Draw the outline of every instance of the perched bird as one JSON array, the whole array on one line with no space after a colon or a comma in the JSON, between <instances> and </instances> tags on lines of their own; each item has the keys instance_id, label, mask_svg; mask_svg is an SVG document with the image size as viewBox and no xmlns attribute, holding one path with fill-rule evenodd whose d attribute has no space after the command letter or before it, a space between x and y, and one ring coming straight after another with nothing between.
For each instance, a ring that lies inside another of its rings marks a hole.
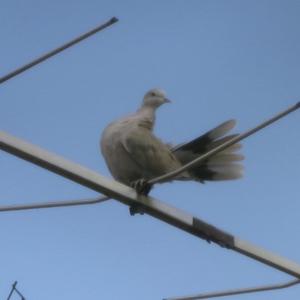
<instances>
[{"instance_id":1,"label":"perched bird","mask_svg":"<svg viewBox=\"0 0 300 300\"><path fill-rule=\"evenodd\" d=\"M159 89L152 89L145 94L140 108L134 114L113 122L107 126L103 132L100 143L102 153L109 169L114 178L118 181L135 188L139 193L148 194L151 188L147 181L151 179L177 169L187 163L219 145L236 136L237 135L226 135L236 124L235 120L230 120L220 125L190 142L177 145L173 147L163 142L154 135L153 131L156 109L163 104L170 102L163 91ZM242 155L235 152L240 149L241 144L235 144L229 147L172 179L173 180L192 180L200 182L236 179L242 177L242 166L236 162L244 159Z\"/></svg>"}]
</instances>

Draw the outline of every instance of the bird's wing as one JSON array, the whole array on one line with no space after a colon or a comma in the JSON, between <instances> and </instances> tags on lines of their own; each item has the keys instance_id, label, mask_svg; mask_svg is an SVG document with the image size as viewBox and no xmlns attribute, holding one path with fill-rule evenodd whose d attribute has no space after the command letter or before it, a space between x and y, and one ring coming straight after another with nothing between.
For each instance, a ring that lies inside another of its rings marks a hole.
<instances>
[{"instance_id":1,"label":"bird's wing","mask_svg":"<svg viewBox=\"0 0 300 300\"><path fill-rule=\"evenodd\" d=\"M180 163L171 152L168 147L157 138L148 130L137 126L138 127L132 128L122 135L122 144L124 148L129 155L132 160L139 166L141 170L141 174L143 174L146 179L152 178L166 173L179 167Z\"/></svg>"}]
</instances>

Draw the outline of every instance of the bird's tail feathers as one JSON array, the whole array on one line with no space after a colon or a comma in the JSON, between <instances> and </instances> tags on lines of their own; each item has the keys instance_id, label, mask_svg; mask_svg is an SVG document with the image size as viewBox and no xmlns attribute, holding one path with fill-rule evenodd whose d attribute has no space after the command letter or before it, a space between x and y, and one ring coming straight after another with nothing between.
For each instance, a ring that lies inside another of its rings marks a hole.
<instances>
[{"instance_id":1,"label":"bird's tail feathers","mask_svg":"<svg viewBox=\"0 0 300 300\"><path fill-rule=\"evenodd\" d=\"M243 166L237 162L244 160L244 156L236 152L241 149L241 144L237 143L225 149L194 167L189 170L190 179L202 182L209 180L214 181L237 179L243 177ZM235 120L230 120L225 122L201 136L189 142L172 148L173 153L182 164L185 164L191 161L213 149L237 136L237 134L233 134L225 136L236 124ZM182 179L186 181L186 177Z\"/></svg>"}]
</instances>

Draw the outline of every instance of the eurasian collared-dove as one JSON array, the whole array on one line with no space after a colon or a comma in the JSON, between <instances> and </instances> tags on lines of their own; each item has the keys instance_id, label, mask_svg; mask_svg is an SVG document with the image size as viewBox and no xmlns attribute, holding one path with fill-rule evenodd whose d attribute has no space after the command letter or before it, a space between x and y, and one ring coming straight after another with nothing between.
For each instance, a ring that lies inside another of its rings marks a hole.
<instances>
[{"instance_id":1,"label":"eurasian collared-dove","mask_svg":"<svg viewBox=\"0 0 300 300\"><path fill-rule=\"evenodd\" d=\"M157 108L165 103L170 102L166 97L164 92L159 89L153 89L145 94L142 104L135 114L129 116L116 121L108 125L103 132L101 140L101 150L110 171L115 179L127 185L135 187L139 193L147 194L152 187L144 183L148 180L177 169L187 163L217 146L232 138L237 135L231 135L225 136L235 125L235 120L230 120L222 124L190 142L182 144L172 147L164 143L153 134L153 129L155 121L155 113ZM235 144L185 172L172 179L173 180L192 180L202 182L209 180L223 180L236 179L242 177L242 166L236 162L242 160L243 156L234 152L242 146L239 144Z\"/></svg>"}]
</instances>

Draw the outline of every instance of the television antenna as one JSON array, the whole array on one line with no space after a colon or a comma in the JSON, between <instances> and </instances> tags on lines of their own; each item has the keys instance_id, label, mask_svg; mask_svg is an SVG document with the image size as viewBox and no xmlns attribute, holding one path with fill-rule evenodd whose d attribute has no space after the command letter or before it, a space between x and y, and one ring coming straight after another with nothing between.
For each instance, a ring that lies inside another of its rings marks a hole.
<instances>
[{"instance_id":1,"label":"television antenna","mask_svg":"<svg viewBox=\"0 0 300 300\"><path fill-rule=\"evenodd\" d=\"M167 300L194 300L265 291L286 288L300 283L300 265L296 263L250 243L222 230L194 216L150 196L138 195L134 189L113 180L108 179L97 173L82 166L11 135L0 130L0 149L27 161L100 193L105 195L90 199L74 200L0 206L0 212L22 210L69 206L97 204L112 198L128 206L138 204L144 213L161 220L171 225L207 241L215 243L220 246L237 252L297 278L286 283L249 288L173 298ZM294 105L255 127L233 138L173 172L151 179L148 183L155 184L168 178L172 178L213 155L259 131L300 108L300 101ZM3 83L51 57L119 21L114 17L105 23L65 44L53 50L0 78L0 84Z\"/></svg>"}]
</instances>

